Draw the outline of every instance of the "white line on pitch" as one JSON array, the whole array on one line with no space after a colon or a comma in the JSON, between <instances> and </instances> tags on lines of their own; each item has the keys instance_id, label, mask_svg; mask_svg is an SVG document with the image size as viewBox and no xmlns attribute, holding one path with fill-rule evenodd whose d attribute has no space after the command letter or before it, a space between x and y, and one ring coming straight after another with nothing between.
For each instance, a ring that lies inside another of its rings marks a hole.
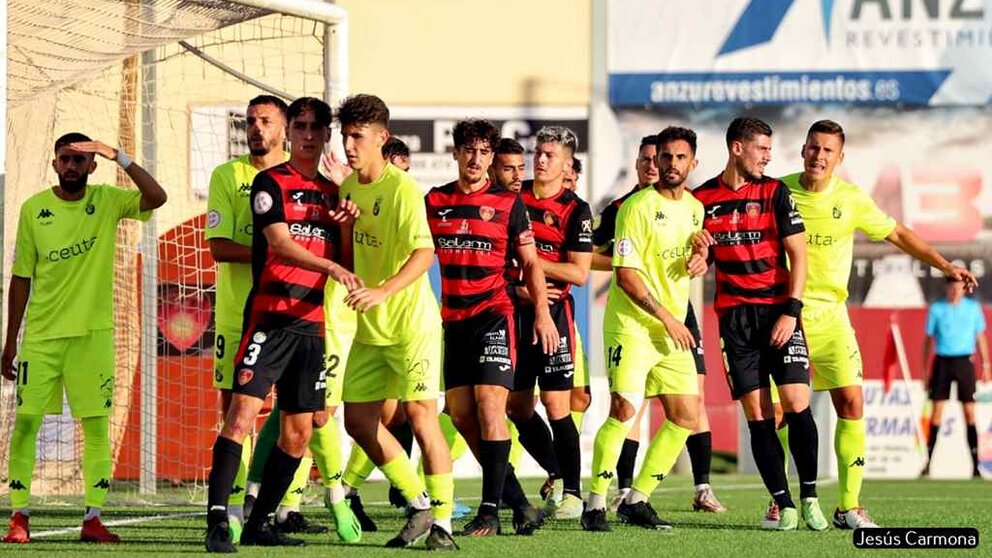
<instances>
[{"instance_id":1,"label":"white line on pitch","mask_svg":"<svg viewBox=\"0 0 992 558\"><path fill-rule=\"evenodd\" d=\"M108 527L112 527L129 525L162 520L183 518L201 516L205 516L207 512L188 512L182 513L148 516L134 518L106 521L102 523ZM31 539L49 537L80 532L81 527L69 528L31 533Z\"/></svg>"}]
</instances>

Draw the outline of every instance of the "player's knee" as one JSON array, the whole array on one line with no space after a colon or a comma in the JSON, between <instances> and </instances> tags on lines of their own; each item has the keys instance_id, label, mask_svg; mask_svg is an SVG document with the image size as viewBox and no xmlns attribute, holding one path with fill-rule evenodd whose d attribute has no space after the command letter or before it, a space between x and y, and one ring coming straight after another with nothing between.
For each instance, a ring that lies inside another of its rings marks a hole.
<instances>
[{"instance_id":1,"label":"player's knee","mask_svg":"<svg viewBox=\"0 0 992 558\"><path fill-rule=\"evenodd\" d=\"M573 389L570 402L571 410L575 412L585 412L589 407L591 403L591 394L583 389Z\"/></svg>"},{"instance_id":2,"label":"player's knee","mask_svg":"<svg viewBox=\"0 0 992 558\"><path fill-rule=\"evenodd\" d=\"M623 422L628 422L634 418L643 401L643 397L636 394L628 393L611 393L610 416L616 420Z\"/></svg>"},{"instance_id":3,"label":"player's knee","mask_svg":"<svg viewBox=\"0 0 992 558\"><path fill-rule=\"evenodd\" d=\"M330 414L325 410L323 411L319 411L314 413L312 419L312 426L316 429L324 427L330 419Z\"/></svg>"},{"instance_id":4,"label":"player's knee","mask_svg":"<svg viewBox=\"0 0 992 558\"><path fill-rule=\"evenodd\" d=\"M511 397L507 404L506 411L507 417L516 424L519 424L528 421L535 411L533 401L528 398L527 399Z\"/></svg>"}]
</instances>

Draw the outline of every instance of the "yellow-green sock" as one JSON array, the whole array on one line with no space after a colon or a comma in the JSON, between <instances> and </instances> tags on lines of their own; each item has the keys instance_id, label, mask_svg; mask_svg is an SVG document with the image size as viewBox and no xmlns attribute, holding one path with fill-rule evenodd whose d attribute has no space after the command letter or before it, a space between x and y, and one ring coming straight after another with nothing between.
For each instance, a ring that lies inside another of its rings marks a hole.
<instances>
[{"instance_id":1,"label":"yellow-green sock","mask_svg":"<svg viewBox=\"0 0 992 558\"><path fill-rule=\"evenodd\" d=\"M106 500L112 468L111 453L109 435L109 417L85 417L80 420L84 436L83 445L83 457L84 503L85 507L102 508Z\"/></svg>"},{"instance_id":2,"label":"yellow-green sock","mask_svg":"<svg viewBox=\"0 0 992 558\"><path fill-rule=\"evenodd\" d=\"M337 424L332 417L322 427L314 429L309 445L310 451L320 473L323 486L328 488L341 484L343 475L339 431Z\"/></svg>"},{"instance_id":3,"label":"yellow-green sock","mask_svg":"<svg viewBox=\"0 0 992 558\"><path fill-rule=\"evenodd\" d=\"M634 481L632 488L642 494L649 496L661 481L670 471L682 450L688 437L692 434L692 430L680 426L668 419L651 441L640 471Z\"/></svg>"},{"instance_id":4,"label":"yellow-green sock","mask_svg":"<svg viewBox=\"0 0 992 558\"><path fill-rule=\"evenodd\" d=\"M788 476L789 468L790 451L789 438L789 430L787 424L781 428L776 430L776 433L782 447L784 455L784 471Z\"/></svg>"},{"instance_id":5,"label":"yellow-green sock","mask_svg":"<svg viewBox=\"0 0 992 558\"><path fill-rule=\"evenodd\" d=\"M456 461L463 456L468 449L467 444L455 427L450 416L446 413L439 414L439 425L450 452L452 462Z\"/></svg>"},{"instance_id":6,"label":"yellow-green sock","mask_svg":"<svg viewBox=\"0 0 992 558\"><path fill-rule=\"evenodd\" d=\"M580 411L572 411L570 414L578 432L581 433L584 416L585 413Z\"/></svg>"},{"instance_id":7,"label":"yellow-green sock","mask_svg":"<svg viewBox=\"0 0 992 558\"><path fill-rule=\"evenodd\" d=\"M592 471L593 476L590 485L590 492L603 498L607 494L610 485L616 473L615 469L622 448L623 442L634 420L623 422L609 416L597 433L594 444ZM590 508L595 509L599 508L590 503Z\"/></svg>"},{"instance_id":8,"label":"yellow-green sock","mask_svg":"<svg viewBox=\"0 0 992 558\"><path fill-rule=\"evenodd\" d=\"M423 496L426 490L425 484L419 477L413 464L405 453L401 452L394 459L379 468L392 485L402 493L407 502L414 503L419 497Z\"/></svg>"},{"instance_id":9,"label":"yellow-green sock","mask_svg":"<svg viewBox=\"0 0 992 558\"><path fill-rule=\"evenodd\" d=\"M313 459L308 456L304 456L294 474L292 482L283 497L280 503L280 508L285 508L289 510L298 511L306 488L308 486L311 468L313 464Z\"/></svg>"},{"instance_id":10,"label":"yellow-green sock","mask_svg":"<svg viewBox=\"0 0 992 558\"><path fill-rule=\"evenodd\" d=\"M838 459L839 489L840 495L839 508L844 511L858 507L865 463L865 447L866 435L864 418L853 420L838 418L834 440L835 451Z\"/></svg>"},{"instance_id":11,"label":"yellow-green sock","mask_svg":"<svg viewBox=\"0 0 992 558\"><path fill-rule=\"evenodd\" d=\"M430 498L431 510L431 514L437 524L443 527L451 534L451 522L453 510L454 492L454 480L453 473L449 473L429 475L426 476L426 488Z\"/></svg>"},{"instance_id":12,"label":"yellow-green sock","mask_svg":"<svg viewBox=\"0 0 992 558\"><path fill-rule=\"evenodd\" d=\"M353 443L348 462L344 470L342 482L349 487L356 489L360 489L368 477L375 468L375 465L367 455L357 443Z\"/></svg>"},{"instance_id":13,"label":"yellow-green sock","mask_svg":"<svg viewBox=\"0 0 992 558\"><path fill-rule=\"evenodd\" d=\"M519 441L519 432L513 422L508 419L506 421L511 443L510 451L508 459L508 463L515 469L519 469L521 459L524 453L524 448Z\"/></svg>"},{"instance_id":14,"label":"yellow-green sock","mask_svg":"<svg viewBox=\"0 0 992 558\"><path fill-rule=\"evenodd\" d=\"M11 507L15 510L26 509L29 505L32 480L36 458L37 436L43 422L43 415L35 415L17 414L10 442L8 473Z\"/></svg>"},{"instance_id":15,"label":"yellow-green sock","mask_svg":"<svg viewBox=\"0 0 992 558\"><path fill-rule=\"evenodd\" d=\"M244 439L242 446L242 452L238 470L235 477L229 500L229 508L239 506L243 506L246 493L246 485L247 477L252 451L252 445L249 439Z\"/></svg>"}]
</instances>

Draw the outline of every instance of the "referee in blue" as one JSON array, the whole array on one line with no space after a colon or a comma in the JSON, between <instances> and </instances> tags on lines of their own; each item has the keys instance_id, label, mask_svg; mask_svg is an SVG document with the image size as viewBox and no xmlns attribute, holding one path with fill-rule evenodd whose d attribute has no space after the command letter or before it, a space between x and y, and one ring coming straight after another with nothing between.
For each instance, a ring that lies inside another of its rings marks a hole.
<instances>
[{"instance_id":1,"label":"referee in blue","mask_svg":"<svg viewBox=\"0 0 992 558\"><path fill-rule=\"evenodd\" d=\"M928 363L932 347L936 347L929 383L929 395L933 405L928 442L928 462L922 473L923 477L930 475L930 464L940 427L944 403L949 399L951 383L957 382L958 399L962 403L967 431L967 438L973 464L973 477L980 478L978 463L978 441L975 417L976 372L973 353L977 344L981 358L983 381L992 379L987 341L985 337L986 324L981 306L978 302L965 296L966 285L962 282L948 279L946 299L934 303L929 310L926 325L927 340L924 344L924 367Z\"/></svg>"}]
</instances>

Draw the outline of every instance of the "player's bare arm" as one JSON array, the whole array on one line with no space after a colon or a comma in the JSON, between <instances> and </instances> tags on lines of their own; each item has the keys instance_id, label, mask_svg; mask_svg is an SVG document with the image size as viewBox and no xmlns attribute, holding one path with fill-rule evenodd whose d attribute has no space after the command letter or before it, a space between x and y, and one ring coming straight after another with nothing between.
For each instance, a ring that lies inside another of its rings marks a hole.
<instances>
[{"instance_id":1,"label":"player's bare arm","mask_svg":"<svg viewBox=\"0 0 992 558\"><path fill-rule=\"evenodd\" d=\"M688 350L695 347L695 339L687 327L658 302L648 289L639 275L637 269L616 266L615 271L618 285L639 307L659 320L665 327L667 332L680 350Z\"/></svg>"},{"instance_id":2,"label":"player's bare arm","mask_svg":"<svg viewBox=\"0 0 992 558\"><path fill-rule=\"evenodd\" d=\"M351 292L364 286L362 280L339 264L327 259L316 256L292 240L288 225L283 222L268 225L263 231L269 247L276 256L298 267L308 270L326 274L332 279L343 285Z\"/></svg>"},{"instance_id":3,"label":"player's bare arm","mask_svg":"<svg viewBox=\"0 0 992 558\"><path fill-rule=\"evenodd\" d=\"M541 266L546 277L550 279L568 282L577 286L582 286L587 282L593 253L568 251L568 262L553 262L546 260L541 260Z\"/></svg>"},{"instance_id":4,"label":"player's bare arm","mask_svg":"<svg viewBox=\"0 0 992 558\"><path fill-rule=\"evenodd\" d=\"M535 308L535 319L532 344L540 344L544 353L549 355L553 354L558 345L559 337L557 330L549 310L550 303L548 299L546 279L534 243L517 245L517 255L521 263L527 291L531 300L536 301Z\"/></svg>"},{"instance_id":5,"label":"player's bare arm","mask_svg":"<svg viewBox=\"0 0 992 558\"><path fill-rule=\"evenodd\" d=\"M359 312L364 312L380 304L393 294L405 288L430 269L434 259L434 248L418 248L413 251L411 255L397 273L385 281L381 286L372 288L365 287L354 290L345 298L345 304Z\"/></svg>"},{"instance_id":6,"label":"player's bare arm","mask_svg":"<svg viewBox=\"0 0 992 558\"><path fill-rule=\"evenodd\" d=\"M69 144L70 149L83 153L94 153L108 160L114 160L121 164L125 172L133 181L141 193L140 208L142 212L157 209L166 203L167 195L165 191L159 184L156 179L140 166L129 159L117 149L111 147L99 141L88 141Z\"/></svg>"},{"instance_id":7,"label":"player's bare arm","mask_svg":"<svg viewBox=\"0 0 992 558\"><path fill-rule=\"evenodd\" d=\"M0 371L6 380L16 380L16 371L13 364L17 351L17 341L31 289L31 279L12 275L9 286L7 332L0 367Z\"/></svg>"},{"instance_id":8,"label":"player's bare arm","mask_svg":"<svg viewBox=\"0 0 992 558\"><path fill-rule=\"evenodd\" d=\"M982 332L977 335L976 340L982 363L982 380L986 382L992 381L992 364L989 359L989 353L988 344L985 336L985 332Z\"/></svg>"},{"instance_id":9,"label":"player's bare arm","mask_svg":"<svg viewBox=\"0 0 992 558\"><path fill-rule=\"evenodd\" d=\"M598 271L612 271L612 255L610 254L607 246L594 246L591 259L591 269Z\"/></svg>"},{"instance_id":10,"label":"player's bare arm","mask_svg":"<svg viewBox=\"0 0 992 558\"><path fill-rule=\"evenodd\" d=\"M804 233L796 233L782 239L783 245L788 258L790 268L789 289L789 299L801 300L805 289L807 265L806 242ZM783 347L796 330L798 317L784 314L778 318L772 330L771 339L772 346Z\"/></svg>"},{"instance_id":11,"label":"player's bare arm","mask_svg":"<svg viewBox=\"0 0 992 558\"><path fill-rule=\"evenodd\" d=\"M970 293L974 291L978 283L973 274L963 268L954 265L948 261L931 246L920 238L911 230L899 223L886 239L905 253L920 261L928 264L938 269L948 278L964 282L965 292Z\"/></svg>"},{"instance_id":12,"label":"player's bare arm","mask_svg":"<svg viewBox=\"0 0 992 558\"><path fill-rule=\"evenodd\" d=\"M212 257L215 262L222 263L251 263L251 250L250 246L246 246L225 238L212 238L208 240L208 246Z\"/></svg>"}]
</instances>

